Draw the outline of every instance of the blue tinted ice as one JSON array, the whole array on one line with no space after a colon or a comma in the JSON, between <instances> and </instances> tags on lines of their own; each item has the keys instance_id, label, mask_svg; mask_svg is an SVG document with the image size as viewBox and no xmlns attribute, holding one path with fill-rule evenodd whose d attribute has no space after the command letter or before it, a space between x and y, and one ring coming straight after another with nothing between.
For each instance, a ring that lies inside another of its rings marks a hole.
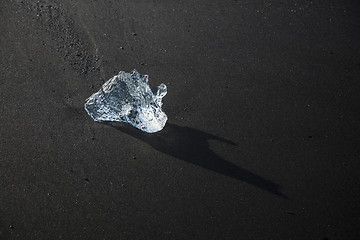
<instances>
[{"instance_id":1,"label":"blue tinted ice","mask_svg":"<svg viewBox=\"0 0 360 240\"><path fill-rule=\"evenodd\" d=\"M162 84L155 88L151 89L148 82L148 76L139 74L135 69L132 72L128 73L121 71L105 83L99 91L91 95L85 102L85 109L90 116L96 121L110 121L125 122L145 132L152 133L162 130L167 120L167 115L161 110L162 102L162 98L166 95L167 91L166 85Z\"/></svg>"}]
</instances>

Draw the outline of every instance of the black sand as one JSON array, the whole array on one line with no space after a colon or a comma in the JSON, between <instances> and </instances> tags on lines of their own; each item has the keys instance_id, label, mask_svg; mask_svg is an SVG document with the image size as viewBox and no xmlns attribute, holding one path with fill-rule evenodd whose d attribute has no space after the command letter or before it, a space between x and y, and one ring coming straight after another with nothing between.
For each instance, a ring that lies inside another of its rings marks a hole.
<instances>
[{"instance_id":1,"label":"black sand","mask_svg":"<svg viewBox=\"0 0 360 240\"><path fill-rule=\"evenodd\" d=\"M38 1L2 0L0 11L0 78L1 121L0 158L0 239L314 239L357 239L359 222L359 174L360 10L359 1L204 1L110 1L60 0ZM102 83L121 70L128 71L134 69L149 75L151 85L168 84L168 94L164 99L164 109L170 119L164 130L156 134L145 134L125 124L95 123L82 108L85 99L100 88Z\"/></svg>"}]
</instances>

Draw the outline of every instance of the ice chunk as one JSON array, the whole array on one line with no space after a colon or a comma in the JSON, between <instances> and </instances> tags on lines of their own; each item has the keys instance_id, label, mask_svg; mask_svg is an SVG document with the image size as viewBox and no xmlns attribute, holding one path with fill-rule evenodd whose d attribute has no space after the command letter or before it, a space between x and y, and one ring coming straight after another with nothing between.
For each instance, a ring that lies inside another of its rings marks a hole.
<instances>
[{"instance_id":1,"label":"ice chunk","mask_svg":"<svg viewBox=\"0 0 360 240\"><path fill-rule=\"evenodd\" d=\"M90 116L96 121L109 121L126 122L141 130L149 133L153 133L162 130L167 120L167 115L161 110L162 102L162 98L166 95L167 91L166 85L162 84L154 89L151 89L148 82L148 76L139 74L135 69L129 73L120 70L119 74L113 77L106 82L99 91L91 95L85 102L85 109Z\"/></svg>"}]
</instances>

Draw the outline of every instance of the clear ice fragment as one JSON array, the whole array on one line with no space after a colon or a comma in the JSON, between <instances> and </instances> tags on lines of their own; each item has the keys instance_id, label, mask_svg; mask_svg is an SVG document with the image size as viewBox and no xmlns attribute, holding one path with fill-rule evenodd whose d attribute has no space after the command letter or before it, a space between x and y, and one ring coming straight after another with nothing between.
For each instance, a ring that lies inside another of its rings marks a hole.
<instances>
[{"instance_id":1,"label":"clear ice fragment","mask_svg":"<svg viewBox=\"0 0 360 240\"><path fill-rule=\"evenodd\" d=\"M166 85L162 84L155 88L151 89L148 82L148 75L142 75L134 69L132 72L128 73L120 70L119 74L113 77L103 84L101 89L87 98L84 107L88 114L96 121L110 121L125 122L145 132L152 133L162 130L167 120L167 115L161 110L162 102L162 98L166 95L167 91Z\"/></svg>"}]
</instances>

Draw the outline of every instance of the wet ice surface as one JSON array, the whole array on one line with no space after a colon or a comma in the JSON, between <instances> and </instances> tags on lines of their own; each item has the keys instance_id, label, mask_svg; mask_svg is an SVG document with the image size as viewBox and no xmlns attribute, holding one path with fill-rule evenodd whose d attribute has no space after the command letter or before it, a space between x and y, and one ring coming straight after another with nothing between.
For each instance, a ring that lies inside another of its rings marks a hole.
<instances>
[{"instance_id":1,"label":"wet ice surface","mask_svg":"<svg viewBox=\"0 0 360 240\"><path fill-rule=\"evenodd\" d=\"M128 73L120 70L119 74L106 81L99 91L91 95L85 102L85 109L90 116L96 121L110 121L125 122L145 132L152 133L162 130L167 120L167 115L161 110L162 102L162 98L166 95L167 91L166 85L162 84L155 88L151 89L148 82L148 75L142 75L134 69L132 72Z\"/></svg>"}]
</instances>

